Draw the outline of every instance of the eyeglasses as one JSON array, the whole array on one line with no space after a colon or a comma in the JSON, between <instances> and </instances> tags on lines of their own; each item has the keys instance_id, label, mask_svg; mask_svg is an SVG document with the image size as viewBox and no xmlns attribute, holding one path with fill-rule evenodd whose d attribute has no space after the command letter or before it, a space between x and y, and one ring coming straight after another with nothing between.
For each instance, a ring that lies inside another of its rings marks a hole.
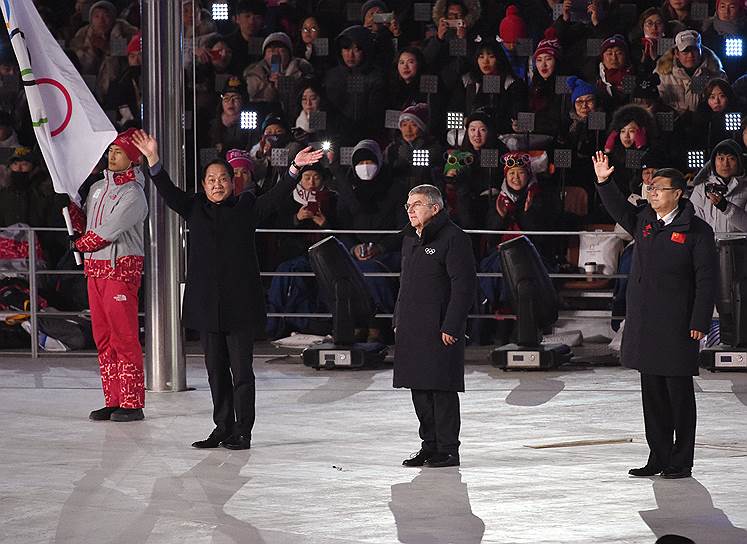
<instances>
[{"instance_id":1,"label":"eyeglasses","mask_svg":"<svg viewBox=\"0 0 747 544\"><path fill-rule=\"evenodd\" d=\"M319 30L315 27L303 27L302 30L303 33L309 33L316 32Z\"/></svg>"},{"instance_id":2,"label":"eyeglasses","mask_svg":"<svg viewBox=\"0 0 747 544\"><path fill-rule=\"evenodd\" d=\"M453 165L458 163L464 165L469 165L473 163L474 159L471 154L464 157L460 158L454 155L447 155L447 163Z\"/></svg>"},{"instance_id":3,"label":"eyeglasses","mask_svg":"<svg viewBox=\"0 0 747 544\"><path fill-rule=\"evenodd\" d=\"M412 204L408 203L404 203L404 208L407 212L408 211L412 208L414 208L420 206L428 206L433 204L428 204L417 201L413 203Z\"/></svg>"},{"instance_id":4,"label":"eyeglasses","mask_svg":"<svg viewBox=\"0 0 747 544\"><path fill-rule=\"evenodd\" d=\"M646 190L650 193L657 193L657 194L662 191L672 191L677 190L680 188L670 187L662 187L651 185L646 185Z\"/></svg>"},{"instance_id":5,"label":"eyeglasses","mask_svg":"<svg viewBox=\"0 0 747 544\"><path fill-rule=\"evenodd\" d=\"M230 94L228 95L224 95L221 97L223 102L229 102L233 101L234 102L238 102L242 100L242 97L239 95Z\"/></svg>"}]
</instances>

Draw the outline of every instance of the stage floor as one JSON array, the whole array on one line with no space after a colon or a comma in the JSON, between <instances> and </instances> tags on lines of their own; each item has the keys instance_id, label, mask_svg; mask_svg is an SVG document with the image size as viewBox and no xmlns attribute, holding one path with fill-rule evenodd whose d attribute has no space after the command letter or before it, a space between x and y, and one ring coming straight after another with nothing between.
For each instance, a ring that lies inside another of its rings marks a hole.
<instances>
[{"instance_id":1,"label":"stage floor","mask_svg":"<svg viewBox=\"0 0 747 544\"><path fill-rule=\"evenodd\" d=\"M698 431L694 478L676 481L628 478L626 469L644 464L647 453L642 427L638 374L621 368L576 368L544 373L506 373L482 363L467 366L467 391L462 397L462 467L445 469L409 469L401 466L402 459L418 449L417 424L407 391L391 389L391 367L359 371L315 371L302 366L298 358L279 358L266 347L257 358L257 419L251 451L195 450L188 445L212 431L210 395L200 357L189 357L188 380L193 392L147 394L146 421L133 423L89 422L87 413L103 404L95 358L42 358L0 357L0 498L2 543L150 543L317 543L653 543L658 536L675 532L701 543L747 543L747 374L704 374L697 379Z\"/></svg>"}]
</instances>

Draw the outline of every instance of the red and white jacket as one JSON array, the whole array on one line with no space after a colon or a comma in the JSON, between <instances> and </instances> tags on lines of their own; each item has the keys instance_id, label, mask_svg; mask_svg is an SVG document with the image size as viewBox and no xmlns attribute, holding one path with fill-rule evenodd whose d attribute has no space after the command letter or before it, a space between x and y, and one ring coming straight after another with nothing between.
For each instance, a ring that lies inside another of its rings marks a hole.
<instances>
[{"instance_id":1,"label":"red and white jacket","mask_svg":"<svg viewBox=\"0 0 747 544\"><path fill-rule=\"evenodd\" d=\"M75 243L76 248L85 254L85 276L139 283L143 272L144 256L143 223L148 213L148 206L144 191L144 176L139 168L134 167L125 171L115 173L105 170L103 178L92 185L85 204L85 211L71 203L70 212L75 231L83 234Z\"/></svg>"}]
</instances>

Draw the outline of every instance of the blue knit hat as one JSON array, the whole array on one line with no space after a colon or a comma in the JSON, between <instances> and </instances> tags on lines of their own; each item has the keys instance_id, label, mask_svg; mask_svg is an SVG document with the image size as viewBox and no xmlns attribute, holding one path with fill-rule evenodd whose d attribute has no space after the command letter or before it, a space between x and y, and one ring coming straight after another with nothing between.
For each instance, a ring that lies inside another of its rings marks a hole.
<instances>
[{"instance_id":1,"label":"blue knit hat","mask_svg":"<svg viewBox=\"0 0 747 544\"><path fill-rule=\"evenodd\" d=\"M596 95L596 88L591 84L575 76L570 76L567 81L567 85L571 92L571 99L572 105L575 105L576 100L580 97L586 95Z\"/></svg>"}]
</instances>

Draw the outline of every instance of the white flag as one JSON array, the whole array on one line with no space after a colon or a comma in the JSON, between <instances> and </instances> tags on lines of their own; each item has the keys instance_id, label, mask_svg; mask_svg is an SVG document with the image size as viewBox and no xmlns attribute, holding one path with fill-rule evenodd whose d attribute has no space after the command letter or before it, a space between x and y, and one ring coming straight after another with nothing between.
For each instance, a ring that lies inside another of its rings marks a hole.
<instances>
[{"instance_id":1,"label":"white flag","mask_svg":"<svg viewBox=\"0 0 747 544\"><path fill-rule=\"evenodd\" d=\"M14 51L18 61L36 136L54 185L55 191L62 194L67 193L76 201L78 188L89 175L118 133L95 99L80 75L47 28L32 2L28 0L0 0L0 4Z\"/></svg>"}]
</instances>

